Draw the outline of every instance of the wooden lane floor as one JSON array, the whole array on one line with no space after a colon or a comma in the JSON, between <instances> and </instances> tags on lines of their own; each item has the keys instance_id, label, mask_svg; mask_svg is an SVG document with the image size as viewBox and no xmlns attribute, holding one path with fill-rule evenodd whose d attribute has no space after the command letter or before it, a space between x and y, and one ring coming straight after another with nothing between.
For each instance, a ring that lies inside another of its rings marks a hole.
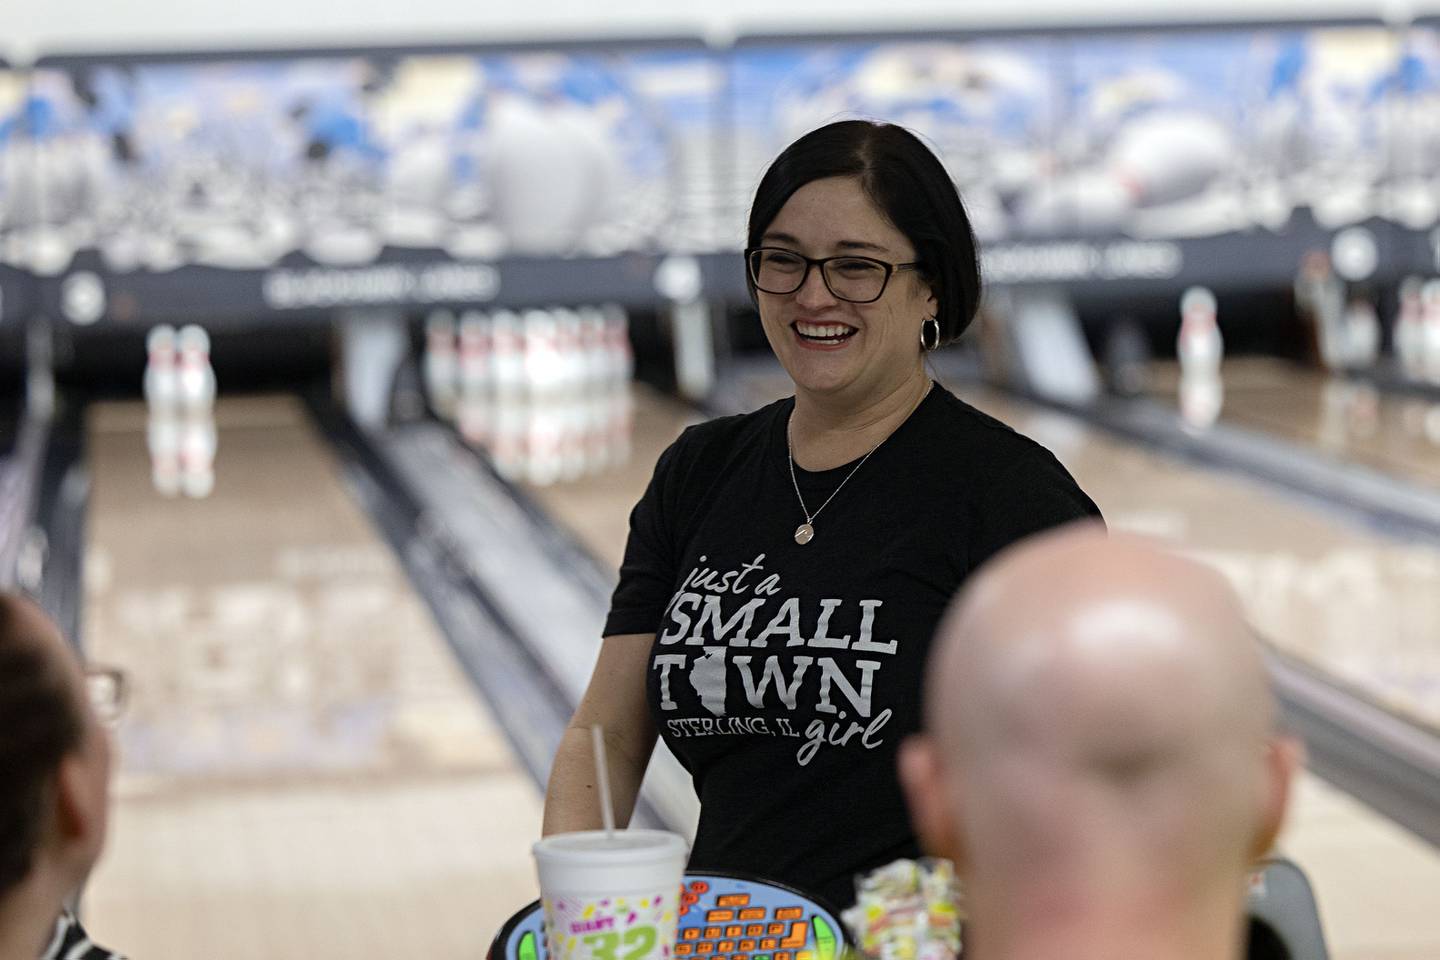
<instances>
[{"instance_id":1,"label":"wooden lane floor","mask_svg":"<svg viewBox=\"0 0 1440 960\"><path fill-rule=\"evenodd\" d=\"M1101 507L1112 527L1148 533L1170 541L1221 569L1240 593L1259 630L1280 647L1381 704L1425 726L1440 727L1440 549L1427 544L1405 542L1343 522L1261 484L1230 474L1200 471L1159 454L1079 428L1073 419L1015 403L985 390L961 390L969 401L1050 447Z\"/></svg>"},{"instance_id":2,"label":"wooden lane floor","mask_svg":"<svg viewBox=\"0 0 1440 960\"><path fill-rule=\"evenodd\" d=\"M336 464L294 398L223 398L217 409L219 445L215 491L207 500L165 499L151 489L144 406L116 403L93 408L89 426L91 486L85 568L84 641L89 657L127 670L133 695L116 734L121 747L110 848L86 891L86 920L97 940L146 960L383 956L481 957L501 921L536 894L528 843L539 833L541 795L517 765L393 556L344 489Z\"/></svg>"},{"instance_id":3,"label":"wooden lane floor","mask_svg":"<svg viewBox=\"0 0 1440 960\"><path fill-rule=\"evenodd\" d=\"M1243 356L1225 359L1222 368L1224 391L1220 422L1272 435L1342 461L1367 467L1391 477L1429 487L1440 487L1440 405L1421 397L1382 392L1369 383L1336 376L1276 358ZM1151 366L1149 386L1150 395L1171 405L1178 405L1179 371L1175 362L1160 362Z\"/></svg>"},{"instance_id":4,"label":"wooden lane floor","mask_svg":"<svg viewBox=\"0 0 1440 960\"><path fill-rule=\"evenodd\" d=\"M1154 535L1219 567L1239 589L1258 627L1281 645L1394 708L1434 724L1440 716L1440 645L1433 641L1433 625L1440 624L1440 553L1428 547L1400 543L1345 525L1270 489L1229 474L1206 472L1092 430L1072 418L1018 403L985 389L951 385L962 398L1049 446L1102 508L1111 527ZM1303 778L1282 847L1308 871L1318 890L1334 960L1431 960L1440 955L1440 916L1433 910L1433 891L1440 888L1440 853L1318 779ZM647 483L656 455L695 417L665 398L643 391L637 397L636 453L629 465L600 481L585 481L528 491L559 521L572 529L604 564L616 570L623 552L625 519ZM754 377L742 392L752 408L788 392L788 382L772 373Z\"/></svg>"}]
</instances>

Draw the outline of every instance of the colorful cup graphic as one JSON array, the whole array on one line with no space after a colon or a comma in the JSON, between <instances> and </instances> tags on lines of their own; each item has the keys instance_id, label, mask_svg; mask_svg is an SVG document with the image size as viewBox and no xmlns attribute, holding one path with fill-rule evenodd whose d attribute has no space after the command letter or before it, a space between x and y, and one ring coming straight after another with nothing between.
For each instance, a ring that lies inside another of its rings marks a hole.
<instances>
[{"instance_id":1,"label":"colorful cup graphic","mask_svg":"<svg viewBox=\"0 0 1440 960\"><path fill-rule=\"evenodd\" d=\"M683 837L663 831L623 830L607 836L602 830L551 835L533 845L544 909L548 960L671 960L676 936L681 887L688 851Z\"/></svg>"}]
</instances>

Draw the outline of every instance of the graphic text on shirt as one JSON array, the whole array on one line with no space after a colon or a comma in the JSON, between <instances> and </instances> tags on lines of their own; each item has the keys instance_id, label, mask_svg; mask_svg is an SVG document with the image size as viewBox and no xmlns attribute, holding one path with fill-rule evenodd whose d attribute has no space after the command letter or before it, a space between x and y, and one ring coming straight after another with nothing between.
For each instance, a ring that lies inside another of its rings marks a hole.
<instances>
[{"instance_id":1,"label":"graphic text on shirt","mask_svg":"<svg viewBox=\"0 0 1440 960\"><path fill-rule=\"evenodd\" d=\"M805 606L801 596L786 596L779 574L765 575L765 554L725 572L697 565L666 606L651 667L658 672L661 711L681 712L693 701L708 715L665 720L670 735L677 737L736 735L792 737L804 740L795 757L800 765L808 765L822 745L875 749L884 742L883 730L893 714L888 707L877 710L874 697L876 675L897 651L899 641L873 639L884 600L821 598ZM732 691L762 716L729 716L726 709ZM801 730L796 728L796 714L815 715ZM676 676L684 677L694 701L675 683ZM753 575L761 578L752 585L746 581Z\"/></svg>"}]
</instances>

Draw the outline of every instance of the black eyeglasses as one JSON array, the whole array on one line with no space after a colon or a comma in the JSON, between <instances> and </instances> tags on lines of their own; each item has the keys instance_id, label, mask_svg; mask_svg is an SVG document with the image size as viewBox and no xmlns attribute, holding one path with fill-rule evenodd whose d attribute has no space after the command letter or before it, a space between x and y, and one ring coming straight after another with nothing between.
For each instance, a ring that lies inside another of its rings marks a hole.
<instances>
[{"instance_id":1,"label":"black eyeglasses","mask_svg":"<svg viewBox=\"0 0 1440 960\"><path fill-rule=\"evenodd\" d=\"M757 247L746 249L745 254L750 278L756 289L766 293L783 295L796 292L803 286L812 267L818 267L827 290L838 299L855 303L869 303L879 299L895 271L917 268L918 262L894 264L868 257L846 255L813 259L783 248Z\"/></svg>"}]
</instances>

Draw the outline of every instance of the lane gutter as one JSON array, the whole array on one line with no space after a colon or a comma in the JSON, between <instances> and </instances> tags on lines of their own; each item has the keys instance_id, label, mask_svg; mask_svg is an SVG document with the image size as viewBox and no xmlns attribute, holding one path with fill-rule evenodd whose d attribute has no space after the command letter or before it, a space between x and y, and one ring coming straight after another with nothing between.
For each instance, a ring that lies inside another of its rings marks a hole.
<instances>
[{"instance_id":1,"label":"lane gutter","mask_svg":"<svg viewBox=\"0 0 1440 960\"><path fill-rule=\"evenodd\" d=\"M540 790L544 790L555 751L576 705L547 667L465 555L465 548L446 532L440 512L429 506L391 464L375 439L353 423L323 392L316 390L303 397L315 421L341 461L343 481L398 556L417 592L425 601L465 673L489 707L513 751ZM589 554L527 499L501 481L535 525L546 551L563 570ZM643 794L636 800L635 825L666 823ZM491 472L488 462L456 441L456 450ZM591 577L569 576L579 588L592 593L596 587Z\"/></svg>"}]
</instances>

